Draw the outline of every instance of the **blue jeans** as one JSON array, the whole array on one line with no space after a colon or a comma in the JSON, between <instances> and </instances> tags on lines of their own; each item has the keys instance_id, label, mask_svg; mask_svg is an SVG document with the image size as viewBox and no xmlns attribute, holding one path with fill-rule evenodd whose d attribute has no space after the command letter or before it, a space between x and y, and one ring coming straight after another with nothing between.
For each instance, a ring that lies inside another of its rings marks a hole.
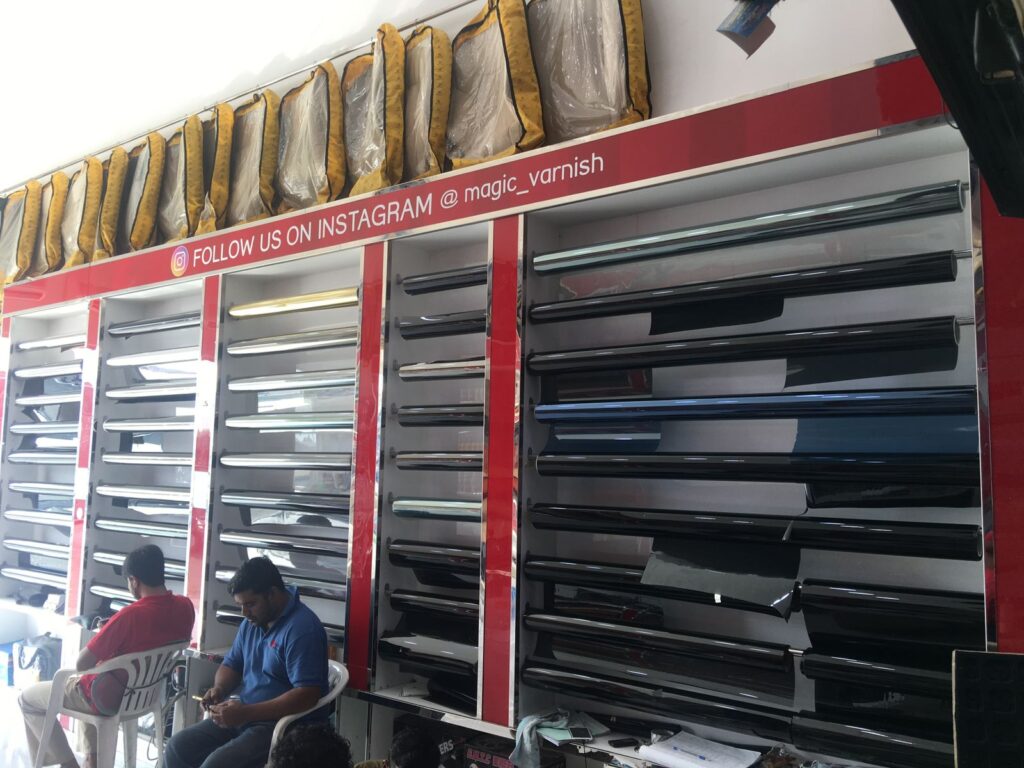
<instances>
[{"instance_id":1,"label":"blue jeans","mask_svg":"<svg viewBox=\"0 0 1024 768\"><path fill-rule=\"evenodd\" d=\"M211 720L204 720L177 733L167 743L165 749L165 768L263 768L268 760L274 723L253 724L241 729L220 727Z\"/></svg>"}]
</instances>

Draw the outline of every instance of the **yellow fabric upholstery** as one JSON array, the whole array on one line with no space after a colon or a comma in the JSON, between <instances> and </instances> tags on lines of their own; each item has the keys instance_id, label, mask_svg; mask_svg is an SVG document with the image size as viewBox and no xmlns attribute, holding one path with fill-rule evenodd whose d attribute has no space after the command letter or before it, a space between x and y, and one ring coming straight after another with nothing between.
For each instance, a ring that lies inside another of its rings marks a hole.
<instances>
[{"instance_id":1,"label":"yellow fabric upholstery","mask_svg":"<svg viewBox=\"0 0 1024 768\"><path fill-rule=\"evenodd\" d=\"M231 163L234 123L234 111L228 104L218 104L213 110L211 117L202 123L203 133L204 199L203 207L196 230L196 234L208 233L225 226L230 189Z\"/></svg>"},{"instance_id":2,"label":"yellow fabric upholstery","mask_svg":"<svg viewBox=\"0 0 1024 768\"><path fill-rule=\"evenodd\" d=\"M89 157L84 161L82 166L72 177L61 227L65 269L91 262L95 248L100 208L102 200L103 176L102 162L93 157Z\"/></svg>"},{"instance_id":3,"label":"yellow fabric upholstery","mask_svg":"<svg viewBox=\"0 0 1024 768\"><path fill-rule=\"evenodd\" d=\"M108 258L116 253L116 244L119 222L123 207L123 196L128 166L128 154L123 148L115 148L104 165L105 181L99 221L97 246L93 256L93 260Z\"/></svg>"},{"instance_id":4,"label":"yellow fabric upholstery","mask_svg":"<svg viewBox=\"0 0 1024 768\"><path fill-rule=\"evenodd\" d=\"M128 159L125 200L120 222L116 253L120 254L145 248L154 240L157 228L156 220L166 157L166 142L163 136L155 132L149 134L144 142L131 150Z\"/></svg>"},{"instance_id":5,"label":"yellow fabric upholstery","mask_svg":"<svg viewBox=\"0 0 1024 768\"><path fill-rule=\"evenodd\" d=\"M25 277L30 269L39 225L41 197L41 186L36 180L28 183L24 189L18 190L8 195L3 206L0 222L0 267L3 271L3 285L8 285Z\"/></svg>"},{"instance_id":6,"label":"yellow fabric upholstery","mask_svg":"<svg viewBox=\"0 0 1024 768\"><path fill-rule=\"evenodd\" d=\"M406 42L405 99L404 176L409 180L426 178L440 173L444 165L446 136L451 94L452 54L450 40L443 30L424 25L417 28Z\"/></svg>"}]
</instances>

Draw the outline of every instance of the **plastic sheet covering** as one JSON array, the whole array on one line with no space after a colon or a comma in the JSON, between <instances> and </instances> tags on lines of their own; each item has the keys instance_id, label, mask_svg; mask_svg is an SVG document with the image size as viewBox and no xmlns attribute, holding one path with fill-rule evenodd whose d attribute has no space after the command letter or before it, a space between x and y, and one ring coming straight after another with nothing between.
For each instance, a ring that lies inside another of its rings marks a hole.
<instances>
[{"instance_id":1,"label":"plastic sheet covering","mask_svg":"<svg viewBox=\"0 0 1024 768\"><path fill-rule=\"evenodd\" d=\"M118 240L116 252L120 254L148 247L155 239L157 210L164 171L166 151L166 142L163 136L155 132L148 135L145 142L133 148L130 153L127 172L125 200L120 221Z\"/></svg>"},{"instance_id":2,"label":"plastic sheet covering","mask_svg":"<svg viewBox=\"0 0 1024 768\"><path fill-rule=\"evenodd\" d=\"M527 30L523 0L488 0L488 4L469 25L461 30L453 42L453 66L451 104L447 137L447 151L453 167L460 168L534 148L544 141L540 95Z\"/></svg>"},{"instance_id":3,"label":"plastic sheet covering","mask_svg":"<svg viewBox=\"0 0 1024 768\"><path fill-rule=\"evenodd\" d=\"M119 223L123 205L123 196L128 166L128 154L123 148L115 148L104 165L105 179L103 195L100 213L96 249L92 260L107 258L116 253L116 241Z\"/></svg>"},{"instance_id":4,"label":"plastic sheet covering","mask_svg":"<svg viewBox=\"0 0 1024 768\"><path fill-rule=\"evenodd\" d=\"M196 233L201 234L214 231L225 225L230 188L231 158L234 123L234 112L228 104L220 104L214 107L211 117L202 123L203 142L204 201Z\"/></svg>"},{"instance_id":5,"label":"plastic sheet covering","mask_svg":"<svg viewBox=\"0 0 1024 768\"><path fill-rule=\"evenodd\" d=\"M404 175L407 180L426 178L441 173L443 166L451 92L452 53L450 40L442 30L427 26L419 26L406 42L405 81Z\"/></svg>"},{"instance_id":6,"label":"plastic sheet covering","mask_svg":"<svg viewBox=\"0 0 1024 768\"><path fill-rule=\"evenodd\" d=\"M90 157L85 160L82 166L72 177L64 212L61 229L65 269L90 262L95 248L103 182L103 165L95 158Z\"/></svg>"},{"instance_id":7,"label":"plastic sheet covering","mask_svg":"<svg viewBox=\"0 0 1024 768\"><path fill-rule=\"evenodd\" d=\"M23 278L30 268L39 224L41 192L41 185L34 181L28 183L25 188L10 194L6 200L0 221L0 266L3 270L3 284L7 285Z\"/></svg>"},{"instance_id":8,"label":"plastic sheet covering","mask_svg":"<svg viewBox=\"0 0 1024 768\"><path fill-rule=\"evenodd\" d=\"M52 183L48 182L42 185L40 208L40 217L36 235L36 240L32 251L29 268L27 272L27 277L36 277L46 274L50 269L46 254L46 238L45 234L51 204L54 196Z\"/></svg>"},{"instance_id":9,"label":"plastic sheet covering","mask_svg":"<svg viewBox=\"0 0 1024 768\"><path fill-rule=\"evenodd\" d=\"M279 128L278 115L280 99L271 89L255 95L252 102L236 109L233 140L230 193L226 224L230 226L267 217L273 212L274 182L278 160Z\"/></svg>"},{"instance_id":10,"label":"plastic sheet covering","mask_svg":"<svg viewBox=\"0 0 1024 768\"><path fill-rule=\"evenodd\" d=\"M281 100L280 113L280 146L276 182L276 189L279 197L278 212L284 212L324 203L335 198L342 192L345 182L345 151L342 138L342 117L341 90L338 76L333 64L328 61L317 66L304 83L288 92Z\"/></svg>"},{"instance_id":11,"label":"plastic sheet covering","mask_svg":"<svg viewBox=\"0 0 1024 768\"><path fill-rule=\"evenodd\" d=\"M344 95L345 139L351 195L357 195L388 187L401 182L404 160L405 44L395 27L385 23L378 29L372 53L351 59L346 66L342 80L342 91Z\"/></svg>"},{"instance_id":12,"label":"plastic sheet covering","mask_svg":"<svg viewBox=\"0 0 1024 768\"><path fill-rule=\"evenodd\" d=\"M158 221L161 234L166 243L195 235L204 201L203 178L202 126L198 117L191 115L166 144L165 165L158 210Z\"/></svg>"},{"instance_id":13,"label":"plastic sheet covering","mask_svg":"<svg viewBox=\"0 0 1024 768\"><path fill-rule=\"evenodd\" d=\"M541 91L545 132L549 142L564 141L651 117L641 0L531 0L527 13L531 43Z\"/></svg>"}]
</instances>

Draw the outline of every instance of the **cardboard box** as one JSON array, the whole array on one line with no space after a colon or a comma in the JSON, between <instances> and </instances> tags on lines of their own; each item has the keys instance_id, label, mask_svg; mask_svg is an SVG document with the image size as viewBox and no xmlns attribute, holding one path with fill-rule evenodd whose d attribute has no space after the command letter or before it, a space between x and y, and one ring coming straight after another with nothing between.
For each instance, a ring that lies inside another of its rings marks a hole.
<instances>
[{"instance_id":1,"label":"cardboard box","mask_svg":"<svg viewBox=\"0 0 1024 768\"><path fill-rule=\"evenodd\" d=\"M477 735L466 746L465 751L466 757L465 768L515 768L509 757L516 745L512 740L491 736ZM565 768L565 759L562 753L553 750L541 749L541 768Z\"/></svg>"}]
</instances>

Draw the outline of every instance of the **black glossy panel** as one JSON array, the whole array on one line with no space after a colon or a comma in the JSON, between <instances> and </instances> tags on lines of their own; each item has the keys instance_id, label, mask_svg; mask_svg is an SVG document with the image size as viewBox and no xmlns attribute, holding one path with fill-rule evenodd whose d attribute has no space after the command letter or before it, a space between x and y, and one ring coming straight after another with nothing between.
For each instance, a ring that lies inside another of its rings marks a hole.
<instances>
[{"instance_id":1,"label":"black glossy panel","mask_svg":"<svg viewBox=\"0 0 1024 768\"><path fill-rule=\"evenodd\" d=\"M809 713L803 713L792 720L792 741L798 749L844 757L892 768L953 768L953 745L937 739L932 735L914 735L896 730L882 729L868 725L848 721L837 722Z\"/></svg>"},{"instance_id":2,"label":"black glossy panel","mask_svg":"<svg viewBox=\"0 0 1024 768\"><path fill-rule=\"evenodd\" d=\"M477 472L482 469L483 461L483 455L479 452L397 452L394 457L396 468L403 470L429 470L436 471Z\"/></svg>"},{"instance_id":3,"label":"black glossy panel","mask_svg":"<svg viewBox=\"0 0 1024 768\"><path fill-rule=\"evenodd\" d=\"M425 315L417 317L404 317L397 320L397 328L404 339L417 339L477 333L483 333L486 328L486 311L484 309L443 314Z\"/></svg>"},{"instance_id":4,"label":"black glossy panel","mask_svg":"<svg viewBox=\"0 0 1024 768\"><path fill-rule=\"evenodd\" d=\"M397 420L403 426L418 427L441 426L482 426L484 414L483 403L467 403L451 405L424 405L402 406L397 409Z\"/></svg>"},{"instance_id":5,"label":"black glossy panel","mask_svg":"<svg viewBox=\"0 0 1024 768\"><path fill-rule=\"evenodd\" d=\"M401 278L401 285L406 294L415 295L437 292L479 285L487 284L488 267L486 264L472 266Z\"/></svg>"},{"instance_id":6,"label":"black glossy panel","mask_svg":"<svg viewBox=\"0 0 1024 768\"><path fill-rule=\"evenodd\" d=\"M810 548L977 561L981 559L981 532L979 526L950 524L910 523L896 523L880 520L846 520L823 518L796 518L790 530L788 541L793 544Z\"/></svg>"},{"instance_id":7,"label":"black glossy panel","mask_svg":"<svg viewBox=\"0 0 1024 768\"><path fill-rule=\"evenodd\" d=\"M475 599L464 598L405 590L396 590L390 593L390 603L395 610L407 612L419 612L429 614L443 614L447 616L468 619L477 620L479 616L479 601Z\"/></svg>"},{"instance_id":8,"label":"black glossy panel","mask_svg":"<svg viewBox=\"0 0 1024 768\"><path fill-rule=\"evenodd\" d=\"M879 661L869 661L817 653L812 650L804 654L801 661L801 669L804 675L815 680L829 680L884 687L894 691L949 698L952 694L952 679L949 671L926 669Z\"/></svg>"}]
</instances>

